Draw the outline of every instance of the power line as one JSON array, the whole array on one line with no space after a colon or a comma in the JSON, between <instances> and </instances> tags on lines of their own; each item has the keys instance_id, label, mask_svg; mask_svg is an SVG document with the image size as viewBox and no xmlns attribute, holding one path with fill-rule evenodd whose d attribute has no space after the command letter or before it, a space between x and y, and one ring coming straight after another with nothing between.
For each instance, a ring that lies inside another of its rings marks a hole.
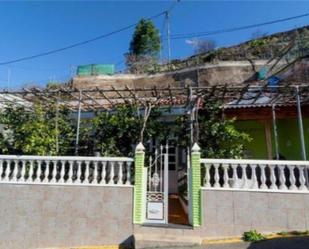
<instances>
[{"instance_id":1,"label":"power line","mask_svg":"<svg viewBox=\"0 0 309 249\"><path fill-rule=\"evenodd\" d=\"M286 18L279 19L266 22L259 23L250 25L242 26L231 28L215 30L211 31L199 32L194 33L178 34L172 35L171 39L176 39L193 38L197 37L213 35L218 34L226 33L231 32L248 29L255 28L259 27L273 24L277 23L284 22L309 16L309 13L305 13L305 14L294 16Z\"/></svg>"},{"instance_id":2,"label":"power line","mask_svg":"<svg viewBox=\"0 0 309 249\"><path fill-rule=\"evenodd\" d=\"M133 23L135 24L132 24L114 31L98 36L94 38L79 42L60 48L51 50L33 55L7 61L3 62L0 62L0 66L6 65L14 63L32 59L45 56L56 53L73 48L80 46L108 37L126 30L136 26L137 24L138 23ZM166 11L162 12L148 18L145 19L147 20L154 19L160 16L165 15Z\"/></svg>"}]
</instances>

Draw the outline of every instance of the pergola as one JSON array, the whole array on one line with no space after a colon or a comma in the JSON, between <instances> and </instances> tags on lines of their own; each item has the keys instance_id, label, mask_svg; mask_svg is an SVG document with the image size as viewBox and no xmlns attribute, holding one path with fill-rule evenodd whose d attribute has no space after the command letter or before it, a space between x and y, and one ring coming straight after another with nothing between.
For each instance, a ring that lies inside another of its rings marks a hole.
<instances>
[{"instance_id":1,"label":"pergola","mask_svg":"<svg viewBox=\"0 0 309 249\"><path fill-rule=\"evenodd\" d=\"M265 84L261 85L246 84L246 85L229 86L225 85L201 87L187 86L188 87L144 88L131 88L127 86L118 89L114 88L75 89L62 87L55 89L41 89L37 88L25 89L18 91L0 91L0 109L8 105L21 106L31 110L35 103L39 103L47 108L52 104L59 106L64 106L73 112L77 114L77 123L76 146L78 146L79 140L79 132L81 112L111 111L116 110L118 105L127 104L136 105L145 110L150 107L182 107L191 118L191 137L193 140L193 124L197 117L197 111L203 106L203 102L208 101L216 101L220 103L223 110L246 107L247 108L268 107L272 108L273 130L274 128L276 155L279 159L278 136L276 121L276 106L295 106L297 109L297 114L302 152L302 158L306 161L306 155L301 106L309 103L309 84L301 84L270 86Z\"/></svg>"}]
</instances>

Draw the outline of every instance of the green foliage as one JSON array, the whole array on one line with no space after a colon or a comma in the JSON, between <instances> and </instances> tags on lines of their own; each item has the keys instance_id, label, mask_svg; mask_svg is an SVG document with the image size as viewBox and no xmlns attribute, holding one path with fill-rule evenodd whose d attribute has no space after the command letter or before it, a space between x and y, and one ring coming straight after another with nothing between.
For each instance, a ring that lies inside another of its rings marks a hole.
<instances>
[{"instance_id":1,"label":"green foliage","mask_svg":"<svg viewBox=\"0 0 309 249\"><path fill-rule=\"evenodd\" d=\"M52 105L48 110L44 110L40 104L36 104L31 112L23 107L9 106L4 109L0 114L0 122L3 126L3 133L0 137L0 149L1 153L10 154L20 154L43 155L65 155L69 150L73 134L73 129L69 118L68 111L64 109L60 109L57 115L56 105Z\"/></svg>"},{"instance_id":2,"label":"green foliage","mask_svg":"<svg viewBox=\"0 0 309 249\"><path fill-rule=\"evenodd\" d=\"M241 158L243 155L245 143L251 140L248 134L239 131L235 128L233 119L223 119L221 109L219 104L205 100L206 104L200 109L198 116L198 123L195 127L198 132L198 143L201 148L202 156L208 158ZM178 129L177 131L178 135L181 139L180 144L184 146L188 145L190 140L190 136L188 129L190 122L188 116L183 116L178 119L177 124Z\"/></svg>"},{"instance_id":3,"label":"green foliage","mask_svg":"<svg viewBox=\"0 0 309 249\"><path fill-rule=\"evenodd\" d=\"M256 39L258 40L253 40L249 42L249 44L251 48L255 48L267 45L267 40L265 39Z\"/></svg>"},{"instance_id":4,"label":"green foliage","mask_svg":"<svg viewBox=\"0 0 309 249\"><path fill-rule=\"evenodd\" d=\"M160 48L161 41L160 40L159 30L155 27L152 21L150 20L141 19L136 26L130 45L129 52L125 55L126 59L126 63L128 67L130 73L136 73L136 74L148 72L156 68L157 64L157 59Z\"/></svg>"},{"instance_id":5,"label":"green foliage","mask_svg":"<svg viewBox=\"0 0 309 249\"><path fill-rule=\"evenodd\" d=\"M104 156L132 156L134 151L135 146L139 141L140 137L140 133L143 123L142 110L139 110L136 106L130 105L120 105L114 113L105 112L101 113L93 119L93 126L92 130L94 131L95 145L96 149ZM158 109L153 109L147 122L144 137L146 142L151 137L155 137L160 140L165 138L168 133L167 128L159 120L161 113Z\"/></svg>"},{"instance_id":6,"label":"green foliage","mask_svg":"<svg viewBox=\"0 0 309 249\"><path fill-rule=\"evenodd\" d=\"M265 236L260 233L259 233L255 230L251 230L247 232L244 232L243 236L243 240L249 242L257 242L263 240L267 239L266 238Z\"/></svg>"},{"instance_id":7,"label":"green foliage","mask_svg":"<svg viewBox=\"0 0 309 249\"><path fill-rule=\"evenodd\" d=\"M130 48L129 50L130 54L133 54L139 56L149 56L153 57L157 56L160 49L160 37L158 29L154 26L153 22L150 20L141 19L137 25L130 44Z\"/></svg>"}]
</instances>

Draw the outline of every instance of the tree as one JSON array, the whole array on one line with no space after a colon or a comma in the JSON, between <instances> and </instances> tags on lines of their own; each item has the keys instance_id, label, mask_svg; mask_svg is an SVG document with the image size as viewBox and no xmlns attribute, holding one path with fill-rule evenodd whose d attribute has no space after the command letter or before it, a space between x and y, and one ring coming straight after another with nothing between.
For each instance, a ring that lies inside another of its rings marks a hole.
<instances>
[{"instance_id":1,"label":"tree","mask_svg":"<svg viewBox=\"0 0 309 249\"><path fill-rule=\"evenodd\" d=\"M220 105L215 102L205 100L203 107L199 110L198 121L195 128L195 141L197 141L201 148L202 156L208 158L239 158L243 157L244 149L244 144L252 140L250 138L246 133L238 131L235 127L233 119L226 119L222 118ZM177 136L181 139L180 144L187 146L190 140L190 135L188 132L188 126L190 121L188 116L182 116L177 121L178 125Z\"/></svg>"},{"instance_id":2,"label":"tree","mask_svg":"<svg viewBox=\"0 0 309 249\"><path fill-rule=\"evenodd\" d=\"M160 122L159 119L161 115L161 110L154 108L146 115L149 115L146 123L144 117L144 110L140 109L137 106L124 104L119 106L114 112L102 112L94 119L93 124L94 138L96 139L95 146L100 153L105 156L133 156L134 148L140 141L141 137L141 132L145 127L142 137L144 137L144 141L146 141L151 137L155 137L160 140L164 140L169 132L165 125Z\"/></svg>"},{"instance_id":3,"label":"tree","mask_svg":"<svg viewBox=\"0 0 309 249\"><path fill-rule=\"evenodd\" d=\"M24 107L8 106L0 112L0 122L3 126L3 130L0 139L0 149L1 153L10 154L47 155L66 155L69 151L72 145L74 130L68 111L64 108L58 108L54 103L48 108L43 108L43 106L36 103L30 111Z\"/></svg>"},{"instance_id":4,"label":"tree","mask_svg":"<svg viewBox=\"0 0 309 249\"><path fill-rule=\"evenodd\" d=\"M148 56L155 57L158 55L160 48L160 38L159 31L154 25L152 21L150 20L141 19L137 25L131 41L130 46L129 53L138 56Z\"/></svg>"},{"instance_id":5,"label":"tree","mask_svg":"<svg viewBox=\"0 0 309 249\"><path fill-rule=\"evenodd\" d=\"M150 20L141 19L136 26L130 45L129 52L125 55L126 59L126 63L131 73L142 73L146 71L150 67L157 63L158 55L161 45L159 31L154 25L152 21Z\"/></svg>"}]
</instances>

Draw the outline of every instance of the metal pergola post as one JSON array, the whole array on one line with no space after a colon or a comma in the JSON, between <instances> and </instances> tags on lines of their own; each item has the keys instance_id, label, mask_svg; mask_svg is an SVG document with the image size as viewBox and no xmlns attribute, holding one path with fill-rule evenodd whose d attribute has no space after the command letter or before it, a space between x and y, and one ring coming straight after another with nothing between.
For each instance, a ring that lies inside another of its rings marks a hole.
<instances>
[{"instance_id":1,"label":"metal pergola post","mask_svg":"<svg viewBox=\"0 0 309 249\"><path fill-rule=\"evenodd\" d=\"M279 151L278 134L276 118L275 105L272 105L272 111L273 127L274 132L275 146L276 160L279 160L280 158Z\"/></svg>"},{"instance_id":2,"label":"metal pergola post","mask_svg":"<svg viewBox=\"0 0 309 249\"><path fill-rule=\"evenodd\" d=\"M79 139L80 127L81 111L81 104L82 96L82 92L80 89L79 94L78 110L77 123L76 137L75 146L75 155L78 155L79 147Z\"/></svg>"},{"instance_id":3,"label":"metal pergola post","mask_svg":"<svg viewBox=\"0 0 309 249\"><path fill-rule=\"evenodd\" d=\"M298 120L299 130L301 144L302 158L304 160L306 160L306 151L305 144L304 133L302 117L301 106L299 92L299 86L296 86L296 91L297 109Z\"/></svg>"}]
</instances>

